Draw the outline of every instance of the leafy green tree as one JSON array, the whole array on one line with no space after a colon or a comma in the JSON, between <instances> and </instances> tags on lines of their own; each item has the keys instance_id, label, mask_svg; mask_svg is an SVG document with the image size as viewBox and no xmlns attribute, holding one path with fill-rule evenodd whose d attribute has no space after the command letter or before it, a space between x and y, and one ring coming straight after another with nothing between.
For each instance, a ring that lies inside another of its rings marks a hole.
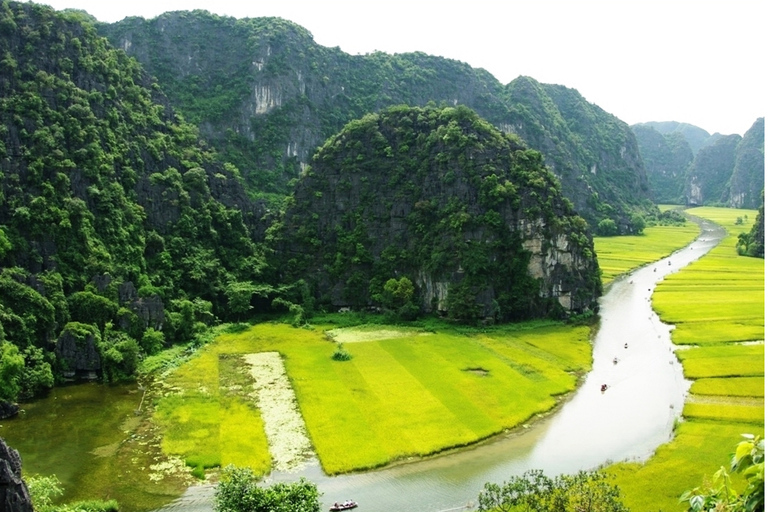
<instances>
[{"instance_id":1,"label":"leafy green tree","mask_svg":"<svg viewBox=\"0 0 768 512\"><path fill-rule=\"evenodd\" d=\"M54 383L54 378L52 367L53 354L45 351L41 348L33 346L28 346L23 352L25 364L20 381L21 387L20 394L20 398L25 399L31 398L53 387Z\"/></svg>"},{"instance_id":2,"label":"leafy green tree","mask_svg":"<svg viewBox=\"0 0 768 512\"><path fill-rule=\"evenodd\" d=\"M53 503L56 499L63 495L64 491L60 481L56 475L46 476L38 475L32 477L27 480L30 495L34 509L38 512L118 512L119 509L118 504L115 500L90 500L70 503L59 505Z\"/></svg>"},{"instance_id":3,"label":"leafy green tree","mask_svg":"<svg viewBox=\"0 0 768 512\"><path fill-rule=\"evenodd\" d=\"M91 323L97 325L103 330L108 322L111 322L117 315L119 308L118 304L107 298L89 291L83 291L72 294L68 299L72 320L84 323Z\"/></svg>"},{"instance_id":4,"label":"leafy green tree","mask_svg":"<svg viewBox=\"0 0 768 512\"><path fill-rule=\"evenodd\" d=\"M638 235L642 234L646 226L646 223L642 215L637 213L633 213L630 221L632 228L632 232Z\"/></svg>"},{"instance_id":5,"label":"leafy green tree","mask_svg":"<svg viewBox=\"0 0 768 512\"><path fill-rule=\"evenodd\" d=\"M414 294L414 286L411 280L404 276L399 279L390 278L384 285L382 297L384 306L396 309L405 305L410 302Z\"/></svg>"},{"instance_id":6,"label":"leafy green tree","mask_svg":"<svg viewBox=\"0 0 768 512\"><path fill-rule=\"evenodd\" d=\"M618 234L618 229L616 224L613 219L603 219L598 223L597 230L597 234L601 236L614 236Z\"/></svg>"},{"instance_id":7,"label":"leafy green tree","mask_svg":"<svg viewBox=\"0 0 768 512\"><path fill-rule=\"evenodd\" d=\"M738 444L730 462L730 471L743 475L748 483L742 494L735 489L728 471L723 465L713 476L711 484L701 487L697 487L682 494L680 501L687 504L687 512L713 512L718 511L756 512L765 510L764 496L765 492L764 463L764 439L750 434L743 434L744 440Z\"/></svg>"},{"instance_id":8,"label":"leafy green tree","mask_svg":"<svg viewBox=\"0 0 768 512\"><path fill-rule=\"evenodd\" d=\"M36 476L29 479L27 483L31 499L35 510L42 512L52 512L56 509L53 504L54 500L63 494L63 490L59 479L54 475L49 476Z\"/></svg>"},{"instance_id":9,"label":"leafy green tree","mask_svg":"<svg viewBox=\"0 0 768 512\"><path fill-rule=\"evenodd\" d=\"M225 288L225 294L227 298L229 311L241 318L252 308L251 299L256 290L256 285L251 282L244 282L234 281L227 284Z\"/></svg>"},{"instance_id":10,"label":"leafy green tree","mask_svg":"<svg viewBox=\"0 0 768 512\"><path fill-rule=\"evenodd\" d=\"M524 512L629 512L621 501L618 487L609 483L605 473L581 471L574 475L561 475L553 479L544 475L541 470L529 470L521 476L515 476L502 484L486 483L478 498L479 511Z\"/></svg>"},{"instance_id":11,"label":"leafy green tree","mask_svg":"<svg viewBox=\"0 0 768 512\"><path fill-rule=\"evenodd\" d=\"M141 347L147 355L153 355L159 352L165 344L165 338L163 332L155 330L154 328L150 327L145 330L142 336L140 345Z\"/></svg>"},{"instance_id":12,"label":"leafy green tree","mask_svg":"<svg viewBox=\"0 0 768 512\"><path fill-rule=\"evenodd\" d=\"M101 359L103 378L106 382L115 382L123 380L131 379L135 373L138 366L140 349L138 343L126 333L115 330L113 330L111 324L108 324L101 339L97 344Z\"/></svg>"},{"instance_id":13,"label":"leafy green tree","mask_svg":"<svg viewBox=\"0 0 768 512\"><path fill-rule=\"evenodd\" d=\"M10 342L4 341L0 341L0 400L4 400L13 402L17 400L21 386L20 382L24 367L24 358L19 352L18 348Z\"/></svg>"},{"instance_id":14,"label":"leafy green tree","mask_svg":"<svg viewBox=\"0 0 768 512\"><path fill-rule=\"evenodd\" d=\"M258 484L259 479L250 468L237 468L233 466L229 466L224 469L221 480L216 489L215 496L215 508L217 512L320 512L319 494L316 485L302 478L298 482L290 483L277 483L267 487L263 487Z\"/></svg>"}]
</instances>

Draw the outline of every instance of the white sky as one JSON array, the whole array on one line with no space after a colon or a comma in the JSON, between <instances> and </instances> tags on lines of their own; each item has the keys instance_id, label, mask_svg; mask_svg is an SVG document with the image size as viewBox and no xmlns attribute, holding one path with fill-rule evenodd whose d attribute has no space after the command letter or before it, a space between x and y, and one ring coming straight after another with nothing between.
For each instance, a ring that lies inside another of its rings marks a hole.
<instances>
[{"instance_id":1,"label":"white sky","mask_svg":"<svg viewBox=\"0 0 768 512\"><path fill-rule=\"evenodd\" d=\"M101 21L114 22L128 16L154 17L166 11L202 9L221 15L241 17L279 16L307 28L321 46L339 47L349 54L363 54L376 50L392 53L419 51L462 61L486 69L505 85L519 75L528 75L541 82L561 84L578 90L586 99L630 124L649 121L677 121L690 123L712 132L744 134L758 117L766 116L766 16L767 0L512 0L502 1L480 0L267 0L40 0L57 9L72 8L83 9Z\"/></svg>"}]
</instances>

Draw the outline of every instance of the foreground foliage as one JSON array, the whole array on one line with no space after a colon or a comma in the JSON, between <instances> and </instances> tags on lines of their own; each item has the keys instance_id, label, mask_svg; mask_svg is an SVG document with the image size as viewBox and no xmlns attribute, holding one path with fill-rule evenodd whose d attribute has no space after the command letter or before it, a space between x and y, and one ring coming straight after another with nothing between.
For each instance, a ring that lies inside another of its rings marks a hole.
<instances>
[{"instance_id":1,"label":"foreground foliage","mask_svg":"<svg viewBox=\"0 0 768 512\"><path fill-rule=\"evenodd\" d=\"M484 512L626 512L630 510L622 504L618 487L609 483L607 474L600 472L589 472L581 471L574 475L560 475L553 479L545 475L539 470L528 470L521 476L515 476L502 484L486 483L478 498L479 511Z\"/></svg>"},{"instance_id":2,"label":"foreground foliage","mask_svg":"<svg viewBox=\"0 0 768 512\"><path fill-rule=\"evenodd\" d=\"M28 479L28 486L34 509L38 512L118 512L119 508L116 500L93 500L79 501L66 504L54 504L55 499L63 494L61 483L56 476L42 476L38 475Z\"/></svg>"},{"instance_id":3,"label":"foreground foliage","mask_svg":"<svg viewBox=\"0 0 768 512\"><path fill-rule=\"evenodd\" d=\"M687 504L689 512L731 511L746 512L756 512L763 511L765 507L764 447L764 439L750 434L744 434L746 439L738 444L730 462L730 471L741 474L745 477L747 486L742 492L737 491L729 473L725 467L721 467L713 476L710 484L687 491L681 496L680 501Z\"/></svg>"},{"instance_id":4,"label":"foreground foliage","mask_svg":"<svg viewBox=\"0 0 768 512\"><path fill-rule=\"evenodd\" d=\"M290 483L277 483L267 487L259 485L259 478L249 469L229 466L223 471L220 483L216 486L215 499L215 511L220 512L320 512L319 493L314 484L302 478L298 482Z\"/></svg>"}]
</instances>

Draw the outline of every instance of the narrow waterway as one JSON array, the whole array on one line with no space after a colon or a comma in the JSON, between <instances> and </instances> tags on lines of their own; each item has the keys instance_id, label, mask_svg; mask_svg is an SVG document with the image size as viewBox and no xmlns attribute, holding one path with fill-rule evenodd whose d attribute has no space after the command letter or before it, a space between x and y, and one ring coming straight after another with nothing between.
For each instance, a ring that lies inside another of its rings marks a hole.
<instances>
[{"instance_id":1,"label":"narrow waterway","mask_svg":"<svg viewBox=\"0 0 768 512\"><path fill-rule=\"evenodd\" d=\"M651 307L651 296L656 283L698 259L719 243L725 232L714 224L703 222L701 234L692 244L661 260L614 281L601 301L601 321L593 349L593 368L579 389L558 411L527 429L502 436L473 448L366 473L327 477L316 464L299 473L273 473L266 482L291 481L303 476L316 483L321 492L324 510L334 502L352 498L359 503L361 512L387 512L392 511L431 512L474 508L477 496L486 482L501 482L530 469L541 469L551 475L595 468L610 462L647 459L658 446L670 440L675 421L680 416L689 384L683 377L682 368L673 352L669 327L661 322ZM182 498L168 509L191 511L212 510L211 491L198 488L188 492L189 500Z\"/></svg>"}]
</instances>

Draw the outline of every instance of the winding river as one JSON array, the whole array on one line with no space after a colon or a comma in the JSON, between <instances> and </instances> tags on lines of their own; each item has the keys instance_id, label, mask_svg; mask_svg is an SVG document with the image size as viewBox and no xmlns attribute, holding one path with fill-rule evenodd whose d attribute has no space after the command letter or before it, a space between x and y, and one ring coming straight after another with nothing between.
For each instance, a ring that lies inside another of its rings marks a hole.
<instances>
[{"instance_id":1,"label":"winding river","mask_svg":"<svg viewBox=\"0 0 768 512\"><path fill-rule=\"evenodd\" d=\"M425 512L472 509L485 482L501 482L530 469L541 469L550 475L594 468L615 461L648 459L658 446L670 440L675 422L680 416L689 384L683 377L682 367L673 353L669 326L662 323L651 307L651 295L658 282L701 257L718 244L725 234L722 228L703 220L701 235L688 246L663 259L615 280L601 300L601 322L593 346L593 368L577 391L555 412L525 429L501 436L475 447L371 472L331 477L325 476L317 464L297 473L272 473L266 482L292 481L302 476L316 483L321 492L324 510L334 502L352 498L360 503L359 511L372 512L404 511ZM212 511L212 487L190 488L185 496L163 509L190 512ZM607 385L606 392L600 391L603 384Z\"/></svg>"},{"instance_id":2,"label":"winding river","mask_svg":"<svg viewBox=\"0 0 768 512\"><path fill-rule=\"evenodd\" d=\"M698 240L668 257L615 280L601 300L601 321L593 346L593 368L577 390L555 410L526 426L478 445L421 460L416 460L369 472L331 477L324 475L316 462L299 473L272 473L266 482L293 481L302 476L318 484L324 509L337 500L355 499L363 512L392 511L433 512L474 508L477 497L485 482L501 482L532 468L542 469L550 475L594 468L612 461L647 459L659 445L669 441L675 422L680 416L688 387L670 341L670 327L663 324L651 309L650 298L655 285L665 276L693 262L719 243L725 233L721 228L705 221ZM55 389L49 398L26 405L25 418L0 422L0 434L25 457L25 467L54 468L61 479L76 489L81 478L91 478L77 462L90 450L89 464L115 464L113 456L122 445L104 433L130 431L130 422L141 395L136 385L105 387L95 384ZM182 497L162 508L163 512L213 512L213 486L202 485L189 488ZM135 511L158 505L165 490L157 487L153 505L133 503L127 507ZM115 484L105 480L95 493L109 497ZM139 447L148 443L143 434L132 434L129 442ZM79 412L77 424L63 421L75 407ZM98 450L84 447L103 434ZM130 479L125 478L120 485L131 487ZM128 444L124 453L136 457Z\"/></svg>"}]
</instances>

